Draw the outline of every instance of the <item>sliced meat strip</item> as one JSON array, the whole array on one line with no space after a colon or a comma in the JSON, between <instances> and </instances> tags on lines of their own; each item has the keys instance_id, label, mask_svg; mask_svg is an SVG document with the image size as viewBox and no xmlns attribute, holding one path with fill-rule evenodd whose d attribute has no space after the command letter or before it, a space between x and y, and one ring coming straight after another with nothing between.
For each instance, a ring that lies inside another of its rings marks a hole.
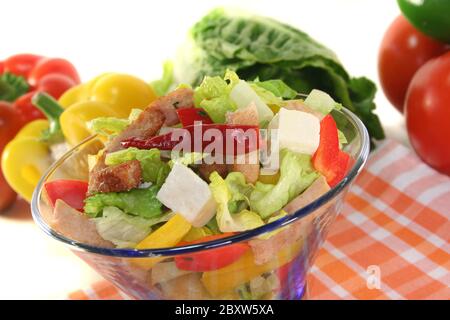
<instances>
[{"instance_id":1,"label":"sliced meat strip","mask_svg":"<svg viewBox=\"0 0 450 320\"><path fill-rule=\"evenodd\" d=\"M105 240L98 234L95 223L82 213L71 207L62 200L58 199L55 204L53 214L48 222L51 227L66 237L73 240L86 244L99 247L113 248L115 246L110 242Z\"/></svg>"},{"instance_id":2,"label":"sliced meat strip","mask_svg":"<svg viewBox=\"0 0 450 320\"><path fill-rule=\"evenodd\" d=\"M239 109L237 111L229 113L226 114L226 121L228 124L243 125L259 125L259 121L257 109L256 105L252 101L247 107Z\"/></svg>"},{"instance_id":3,"label":"sliced meat strip","mask_svg":"<svg viewBox=\"0 0 450 320\"><path fill-rule=\"evenodd\" d=\"M168 126L172 126L179 123L178 116L175 109L186 108L194 108L194 93L192 89L186 88L180 88L161 98L152 103L152 107L158 109L163 113L165 117L165 121L164 125Z\"/></svg>"},{"instance_id":4,"label":"sliced meat strip","mask_svg":"<svg viewBox=\"0 0 450 320\"><path fill-rule=\"evenodd\" d=\"M224 178L227 176L228 172L228 168L226 164L207 164L203 163L198 166L198 170L200 175L204 180L209 182L209 176L210 176L212 172L217 171L220 176Z\"/></svg>"},{"instance_id":5,"label":"sliced meat strip","mask_svg":"<svg viewBox=\"0 0 450 320\"><path fill-rule=\"evenodd\" d=\"M302 100L291 100L286 102L288 103L283 107L290 110L295 110L304 112L309 113L315 116L320 120L325 116L322 113L315 111L310 108L306 106Z\"/></svg>"},{"instance_id":6,"label":"sliced meat strip","mask_svg":"<svg viewBox=\"0 0 450 320\"><path fill-rule=\"evenodd\" d=\"M118 165L110 166L106 166L100 169L94 170L91 172L89 184L89 194L100 192L104 193L109 192L115 192L128 191L134 188L137 188L141 182L142 174L141 166L139 160L131 160Z\"/></svg>"},{"instance_id":7,"label":"sliced meat strip","mask_svg":"<svg viewBox=\"0 0 450 320\"><path fill-rule=\"evenodd\" d=\"M259 176L260 169L258 157L258 152L253 153L244 155L246 156L241 156L235 157L233 164L228 164L228 171L233 172L242 172L246 179L246 182L254 184L258 180ZM233 112L226 115L226 119L228 124L240 125L259 125L259 121L257 109L256 105L252 102L246 107Z\"/></svg>"},{"instance_id":8,"label":"sliced meat strip","mask_svg":"<svg viewBox=\"0 0 450 320\"><path fill-rule=\"evenodd\" d=\"M147 139L157 134L163 125L168 126L173 125L178 123L178 116L175 108L194 107L193 92L190 88L182 88L172 92L169 94L158 99L150 104L138 117L135 121L134 121L109 143L106 149L108 153L123 149L121 142L129 138Z\"/></svg>"},{"instance_id":9,"label":"sliced meat strip","mask_svg":"<svg viewBox=\"0 0 450 320\"><path fill-rule=\"evenodd\" d=\"M304 192L295 198L282 209L289 214L291 214L302 208L308 204L315 200L330 190L330 188L326 181L325 176L321 176L315 180Z\"/></svg>"},{"instance_id":10,"label":"sliced meat strip","mask_svg":"<svg viewBox=\"0 0 450 320\"><path fill-rule=\"evenodd\" d=\"M245 155L234 157L234 164L228 164L228 172L241 172L245 178L247 183L255 184L259 177L260 169L258 151L253 151L255 152L245 154Z\"/></svg>"}]
</instances>

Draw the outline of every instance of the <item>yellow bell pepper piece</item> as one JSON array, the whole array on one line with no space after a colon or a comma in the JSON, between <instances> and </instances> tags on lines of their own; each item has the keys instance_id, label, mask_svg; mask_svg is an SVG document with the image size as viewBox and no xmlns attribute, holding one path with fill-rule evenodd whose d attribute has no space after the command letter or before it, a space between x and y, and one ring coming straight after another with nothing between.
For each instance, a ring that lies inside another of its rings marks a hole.
<instances>
[{"instance_id":1,"label":"yellow bell pepper piece","mask_svg":"<svg viewBox=\"0 0 450 320\"><path fill-rule=\"evenodd\" d=\"M149 235L136 246L136 249L166 248L174 246L179 243L184 236L188 233L191 228L191 224L182 216L177 214L158 229ZM165 259L165 257L155 257L153 258L145 258L133 259L135 264L147 270L152 268L157 263Z\"/></svg>"},{"instance_id":2,"label":"yellow bell pepper piece","mask_svg":"<svg viewBox=\"0 0 450 320\"><path fill-rule=\"evenodd\" d=\"M225 293L230 291L234 288L249 281L254 278L264 273L277 269L290 261L299 254L303 242L299 241L290 246L283 249L273 259L266 263L261 265L255 265L254 258L252 251L250 250L243 255L239 260L232 264L220 269L203 273L201 280L207 290L213 297L217 297Z\"/></svg>"},{"instance_id":3,"label":"yellow bell pepper piece","mask_svg":"<svg viewBox=\"0 0 450 320\"><path fill-rule=\"evenodd\" d=\"M149 84L134 76L122 74L109 74L98 79L92 88L91 95L92 100L105 102L110 104L113 110L118 113L121 118L127 118L133 108L143 109L156 99L156 96Z\"/></svg>"},{"instance_id":4,"label":"yellow bell pepper piece","mask_svg":"<svg viewBox=\"0 0 450 320\"><path fill-rule=\"evenodd\" d=\"M48 129L48 122L45 120L36 120L29 123L19 131L16 137L7 144L2 155L2 168L5 178L10 186L21 196L28 201L31 201L33 192L41 176L51 164L50 151L46 143L39 140L42 130Z\"/></svg>"},{"instance_id":5,"label":"yellow bell pepper piece","mask_svg":"<svg viewBox=\"0 0 450 320\"><path fill-rule=\"evenodd\" d=\"M74 146L93 134L87 127L86 124L89 121L99 117L120 117L107 103L95 101L85 101L83 102L79 102L74 104L63 112L60 117L61 129L66 140L70 145Z\"/></svg>"},{"instance_id":6,"label":"yellow bell pepper piece","mask_svg":"<svg viewBox=\"0 0 450 320\"><path fill-rule=\"evenodd\" d=\"M182 240L185 241L190 242L209 236L213 235L212 231L209 228L205 227L198 228L194 227L193 226L190 230Z\"/></svg>"},{"instance_id":7,"label":"yellow bell pepper piece","mask_svg":"<svg viewBox=\"0 0 450 320\"><path fill-rule=\"evenodd\" d=\"M156 99L156 96L149 84L138 78L130 75L113 73L105 73L85 83L72 88L60 97L59 102L65 110L60 117L60 121L63 133L67 141L71 145L76 145L93 133L87 128L86 123L94 118L103 117L108 117L127 118L133 108L138 108L143 109Z\"/></svg>"}]
</instances>

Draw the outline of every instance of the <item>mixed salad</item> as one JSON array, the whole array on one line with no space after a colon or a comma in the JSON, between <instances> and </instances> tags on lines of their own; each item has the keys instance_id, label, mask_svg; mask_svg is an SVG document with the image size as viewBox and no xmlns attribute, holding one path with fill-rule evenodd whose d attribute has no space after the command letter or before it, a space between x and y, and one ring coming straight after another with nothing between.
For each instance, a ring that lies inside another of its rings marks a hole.
<instances>
[{"instance_id":1,"label":"mixed salad","mask_svg":"<svg viewBox=\"0 0 450 320\"><path fill-rule=\"evenodd\" d=\"M324 194L343 179L351 162L350 156L341 148L347 142L344 134L338 130L335 121L330 113L342 107L327 94L315 89L303 99L281 80L249 81L240 80L235 72L227 71L224 77L206 77L198 87L181 86L152 103L144 110L133 110L127 119L105 117L92 120L89 125L105 142L105 147L98 154L89 156L89 181L55 180L44 184L45 197L54 209L48 223L59 232L70 238L93 246L144 249L170 247L216 240L259 227L293 213ZM260 298L275 291L280 281L279 272L300 250L303 225L264 234L245 243L235 243L226 246L171 258L159 257L135 259L137 267L150 271L151 285L160 285L170 298L181 297L183 285L198 286L199 292L210 297ZM267 170L267 158L278 165Z\"/></svg>"}]
</instances>

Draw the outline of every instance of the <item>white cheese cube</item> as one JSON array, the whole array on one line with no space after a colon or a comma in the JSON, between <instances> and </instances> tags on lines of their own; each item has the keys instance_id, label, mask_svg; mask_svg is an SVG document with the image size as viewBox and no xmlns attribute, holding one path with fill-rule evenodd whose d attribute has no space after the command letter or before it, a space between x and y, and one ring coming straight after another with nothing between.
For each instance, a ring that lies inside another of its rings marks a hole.
<instances>
[{"instance_id":1,"label":"white cheese cube","mask_svg":"<svg viewBox=\"0 0 450 320\"><path fill-rule=\"evenodd\" d=\"M266 123L272 119L274 114L272 110L271 110L251 87L246 81L240 80L234 87L230 93L230 97L239 109L248 107L251 103L255 103L258 113L259 123Z\"/></svg>"},{"instance_id":2,"label":"white cheese cube","mask_svg":"<svg viewBox=\"0 0 450 320\"><path fill-rule=\"evenodd\" d=\"M175 163L165 182L162 186L157 195L157 199L163 204L174 212L178 213L181 215L195 227L202 227L213 217L216 211L216 203L208 186L208 184L199 177L190 169L186 166L178 163Z\"/></svg>"},{"instance_id":3,"label":"white cheese cube","mask_svg":"<svg viewBox=\"0 0 450 320\"><path fill-rule=\"evenodd\" d=\"M273 119L270 123L268 129L278 129L278 135L277 139L279 144L279 149L287 148L295 152L313 155L319 145L320 135L320 122L318 118L311 114L300 111L281 108L277 115Z\"/></svg>"}]
</instances>

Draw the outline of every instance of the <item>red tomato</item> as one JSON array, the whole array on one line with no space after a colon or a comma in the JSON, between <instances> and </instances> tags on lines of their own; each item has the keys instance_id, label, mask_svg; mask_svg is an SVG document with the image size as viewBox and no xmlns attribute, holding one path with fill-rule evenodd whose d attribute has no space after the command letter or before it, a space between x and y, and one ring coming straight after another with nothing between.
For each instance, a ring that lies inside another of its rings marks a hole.
<instances>
[{"instance_id":1,"label":"red tomato","mask_svg":"<svg viewBox=\"0 0 450 320\"><path fill-rule=\"evenodd\" d=\"M213 249L184 255L176 256L175 261L177 268L181 270L186 270L199 272L215 270L222 268L236 261L250 248L248 244L244 243L236 243ZM211 241L231 236L234 233L227 233L218 235L208 236L195 241L190 242L180 243L179 245L193 244Z\"/></svg>"},{"instance_id":2,"label":"red tomato","mask_svg":"<svg viewBox=\"0 0 450 320\"><path fill-rule=\"evenodd\" d=\"M2 61L0 61L0 75L3 74L4 70L4 62Z\"/></svg>"},{"instance_id":3,"label":"red tomato","mask_svg":"<svg viewBox=\"0 0 450 320\"><path fill-rule=\"evenodd\" d=\"M13 74L22 76L28 78L31 71L35 66L43 57L37 55L31 54L18 54L10 57L4 61L4 71L13 73Z\"/></svg>"},{"instance_id":4,"label":"red tomato","mask_svg":"<svg viewBox=\"0 0 450 320\"><path fill-rule=\"evenodd\" d=\"M427 61L444 53L448 48L446 45L424 35L416 30L402 15L395 19L386 32L382 41L378 58L378 71L381 85L386 96L391 103L401 112L403 111L406 92L409 84L416 71Z\"/></svg>"},{"instance_id":5,"label":"red tomato","mask_svg":"<svg viewBox=\"0 0 450 320\"><path fill-rule=\"evenodd\" d=\"M416 72L412 80L408 89L405 102L406 120L407 129L410 141L414 149L417 153L428 165L445 174L450 175L450 52L428 62Z\"/></svg>"},{"instance_id":6,"label":"red tomato","mask_svg":"<svg viewBox=\"0 0 450 320\"><path fill-rule=\"evenodd\" d=\"M37 91L41 91L46 92L52 96L53 98L58 99L64 92L78 84L71 78L62 74L52 73L43 76L40 80L38 84Z\"/></svg>"},{"instance_id":7,"label":"red tomato","mask_svg":"<svg viewBox=\"0 0 450 320\"><path fill-rule=\"evenodd\" d=\"M76 210L83 212L85 198L88 191L88 183L84 181L74 180L54 180L56 181L47 182L44 186L47 196L50 202L53 207L55 206L56 200L60 199Z\"/></svg>"},{"instance_id":8,"label":"red tomato","mask_svg":"<svg viewBox=\"0 0 450 320\"><path fill-rule=\"evenodd\" d=\"M31 86L37 85L41 79L46 75L53 73L63 74L72 79L76 84L80 84L80 79L77 71L73 65L68 61L64 59L58 58L45 58L40 61L35 67L30 74L28 80Z\"/></svg>"},{"instance_id":9,"label":"red tomato","mask_svg":"<svg viewBox=\"0 0 450 320\"><path fill-rule=\"evenodd\" d=\"M34 95L37 91L32 91L23 95L14 102L14 108L19 112L21 119L22 123L27 123L33 120L40 119L46 119L46 116L38 109L32 104L31 100Z\"/></svg>"}]
</instances>

